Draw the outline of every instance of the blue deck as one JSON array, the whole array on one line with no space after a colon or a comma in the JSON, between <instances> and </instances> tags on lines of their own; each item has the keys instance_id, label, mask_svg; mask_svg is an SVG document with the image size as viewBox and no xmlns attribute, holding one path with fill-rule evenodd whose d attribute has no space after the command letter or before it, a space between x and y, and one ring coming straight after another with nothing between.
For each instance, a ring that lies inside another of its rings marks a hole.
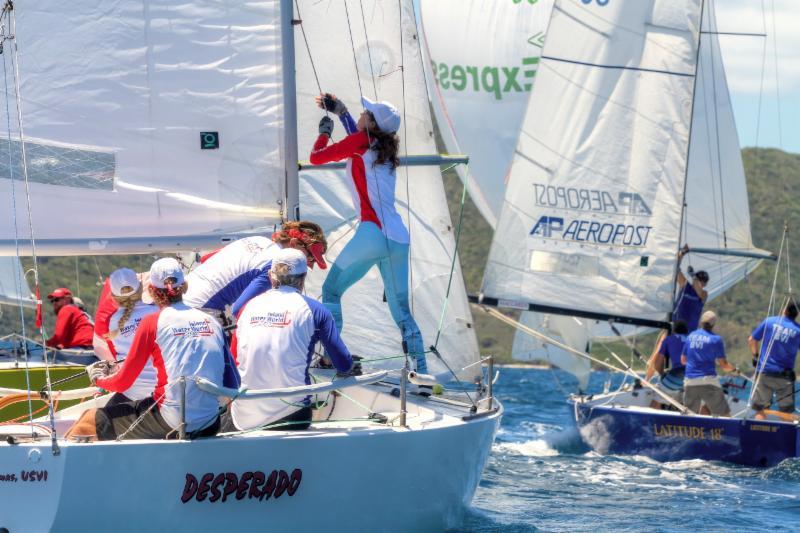
<instances>
[{"instance_id":1,"label":"blue deck","mask_svg":"<svg viewBox=\"0 0 800 533\"><path fill-rule=\"evenodd\" d=\"M591 448L601 453L629 455L644 455L660 461L673 461L691 459L717 460L752 466L772 466L787 458L800 456L800 433L797 425L786 422L747 420L689 415L668 411L649 413L628 408L609 406L595 406L585 403L570 401L574 405L576 421L583 439Z\"/></svg>"}]
</instances>

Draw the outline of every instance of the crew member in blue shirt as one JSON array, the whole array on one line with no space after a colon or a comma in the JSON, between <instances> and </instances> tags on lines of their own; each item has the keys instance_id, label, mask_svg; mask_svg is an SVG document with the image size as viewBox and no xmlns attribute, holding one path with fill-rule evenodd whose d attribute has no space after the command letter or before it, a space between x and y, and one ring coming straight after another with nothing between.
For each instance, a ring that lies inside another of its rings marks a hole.
<instances>
[{"instance_id":1,"label":"crew member in blue shirt","mask_svg":"<svg viewBox=\"0 0 800 533\"><path fill-rule=\"evenodd\" d=\"M780 412L793 413L795 409L794 386L796 378L794 368L800 342L800 327L797 323L798 308L794 301L789 301L785 308L782 316L768 317L755 328L748 340L756 369L757 383L751 406L757 412L754 418L765 419L764 410L772 405L774 393Z\"/></svg>"},{"instance_id":2,"label":"crew member in blue shirt","mask_svg":"<svg viewBox=\"0 0 800 533\"><path fill-rule=\"evenodd\" d=\"M678 252L678 266L677 285L680 289L673 315L673 320L685 322L689 331L693 331L698 328L699 319L702 312L705 301L707 300L708 294L705 288L709 281L709 276L706 271L702 271L693 272L690 265L689 272L690 282L682 271L680 265L684 257L690 250L687 244Z\"/></svg>"},{"instance_id":3,"label":"crew member in blue shirt","mask_svg":"<svg viewBox=\"0 0 800 533\"><path fill-rule=\"evenodd\" d=\"M701 414L710 414L716 416L730 416L730 409L716 372L716 365L726 372L738 372L736 368L726 360L723 338L713 333L713 328L717 320L716 314L712 311L705 311L700 318L700 328L688 335L684 347L681 359L685 366L684 393L684 405L693 412Z\"/></svg>"},{"instance_id":4,"label":"crew member in blue shirt","mask_svg":"<svg viewBox=\"0 0 800 533\"><path fill-rule=\"evenodd\" d=\"M662 337L648 363L645 379L649 381L656 372L660 375L660 380L657 386L663 392L678 402L682 402L685 367L681 360L683 349L688 333L687 324L682 321L678 321L673 324L673 333ZM665 405L657 396L651 403L651 408L658 409ZM668 366L669 370L665 371Z\"/></svg>"}]
</instances>

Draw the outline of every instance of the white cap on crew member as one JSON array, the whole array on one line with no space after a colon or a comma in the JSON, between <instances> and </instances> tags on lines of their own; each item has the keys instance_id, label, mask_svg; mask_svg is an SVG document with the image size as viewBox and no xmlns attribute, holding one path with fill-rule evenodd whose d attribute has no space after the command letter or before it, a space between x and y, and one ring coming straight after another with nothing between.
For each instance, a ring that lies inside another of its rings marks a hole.
<instances>
[{"instance_id":1,"label":"white cap on crew member","mask_svg":"<svg viewBox=\"0 0 800 533\"><path fill-rule=\"evenodd\" d=\"M137 274L132 270L128 268L121 268L111 273L109 277L111 293L116 296L124 296L135 292L140 288L141 284ZM127 286L131 290L124 290Z\"/></svg>"},{"instance_id":2,"label":"white cap on crew member","mask_svg":"<svg viewBox=\"0 0 800 533\"><path fill-rule=\"evenodd\" d=\"M150 281L153 286L161 289L166 288L166 282L170 277L175 280L173 284L175 286L183 285L184 281L184 275L180 265L176 259L172 258L161 258L154 262L150 269Z\"/></svg>"},{"instance_id":3,"label":"white cap on crew member","mask_svg":"<svg viewBox=\"0 0 800 533\"><path fill-rule=\"evenodd\" d=\"M272 260L272 266L281 265L285 265L289 267L288 275L301 275L307 273L307 259L305 254L299 250L292 248L285 248L278 251L274 256Z\"/></svg>"},{"instance_id":4,"label":"white cap on crew member","mask_svg":"<svg viewBox=\"0 0 800 533\"><path fill-rule=\"evenodd\" d=\"M362 104L366 111L371 112L380 130L389 133L393 133L398 131L400 127L401 121L400 115L397 109L390 103L385 101L381 102L374 102L362 96Z\"/></svg>"}]
</instances>

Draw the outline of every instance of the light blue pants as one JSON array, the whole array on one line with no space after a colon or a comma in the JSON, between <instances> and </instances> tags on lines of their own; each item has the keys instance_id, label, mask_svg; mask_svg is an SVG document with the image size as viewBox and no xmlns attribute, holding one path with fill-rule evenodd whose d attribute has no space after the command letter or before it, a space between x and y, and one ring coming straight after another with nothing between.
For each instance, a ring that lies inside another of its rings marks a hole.
<instances>
[{"instance_id":1,"label":"light blue pants","mask_svg":"<svg viewBox=\"0 0 800 533\"><path fill-rule=\"evenodd\" d=\"M346 290L366 275L373 266L377 265L383 280L385 293L390 312L399 329L411 356L416 360L416 370L421 373L427 373L427 367L422 336L409 308L408 273L409 245L396 242L386 238L376 224L369 222L361 222L352 238L346 245L333 264L322 288L322 301L334 317L337 328L341 331L343 322L341 299Z\"/></svg>"}]
</instances>

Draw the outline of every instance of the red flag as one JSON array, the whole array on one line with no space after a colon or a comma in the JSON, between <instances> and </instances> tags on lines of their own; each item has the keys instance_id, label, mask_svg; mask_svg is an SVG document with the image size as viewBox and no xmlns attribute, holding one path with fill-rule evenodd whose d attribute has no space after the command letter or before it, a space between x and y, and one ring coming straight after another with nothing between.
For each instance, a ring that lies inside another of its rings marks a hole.
<instances>
[{"instance_id":1,"label":"red flag","mask_svg":"<svg viewBox=\"0 0 800 533\"><path fill-rule=\"evenodd\" d=\"M35 292L37 302L36 311L36 322L35 324L36 328L41 328L43 323L42 318L42 303L40 297L40 290L37 284Z\"/></svg>"}]
</instances>

